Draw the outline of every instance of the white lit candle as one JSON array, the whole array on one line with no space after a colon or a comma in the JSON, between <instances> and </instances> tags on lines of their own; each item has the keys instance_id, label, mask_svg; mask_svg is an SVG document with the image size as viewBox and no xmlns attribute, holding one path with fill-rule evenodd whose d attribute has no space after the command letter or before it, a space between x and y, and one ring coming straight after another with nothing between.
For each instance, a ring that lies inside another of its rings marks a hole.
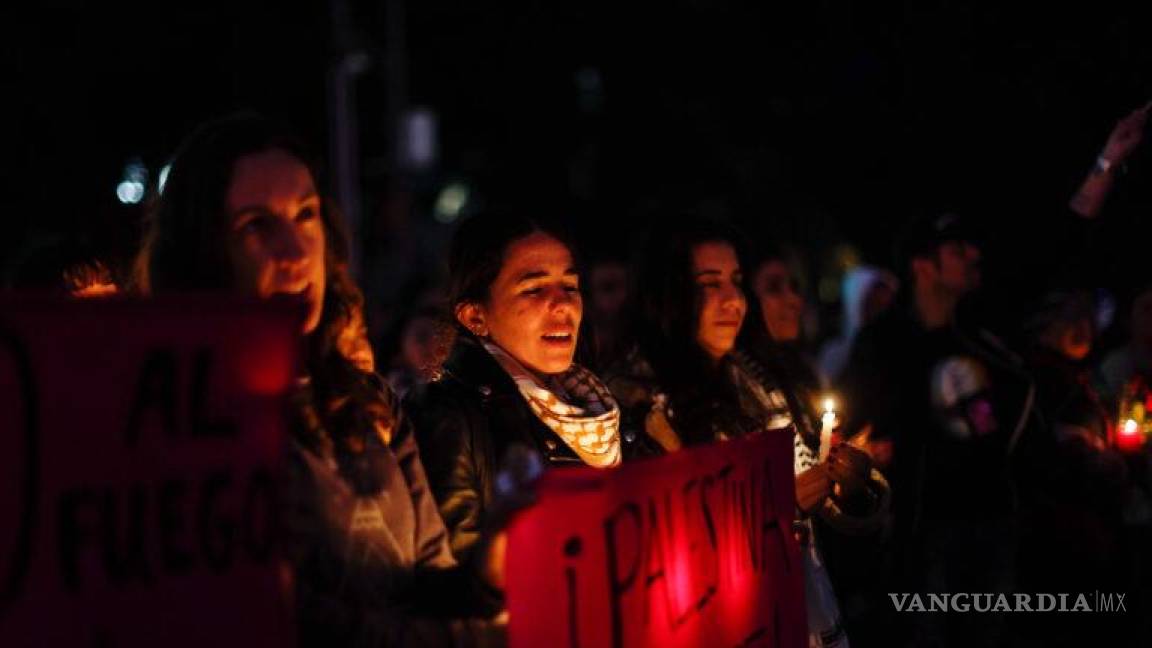
<instances>
[{"instance_id":1,"label":"white lit candle","mask_svg":"<svg viewBox=\"0 0 1152 648\"><path fill-rule=\"evenodd\" d=\"M819 460L824 461L827 457L830 448L831 434L837 423L836 402L832 396L826 396L823 401L823 414L821 420L822 423L820 437Z\"/></svg>"}]
</instances>

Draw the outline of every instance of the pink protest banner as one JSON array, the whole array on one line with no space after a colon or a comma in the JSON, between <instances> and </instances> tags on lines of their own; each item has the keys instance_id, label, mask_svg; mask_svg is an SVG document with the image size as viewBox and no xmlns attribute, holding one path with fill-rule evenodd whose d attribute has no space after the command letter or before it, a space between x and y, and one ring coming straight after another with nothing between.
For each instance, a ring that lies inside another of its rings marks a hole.
<instances>
[{"instance_id":1,"label":"pink protest banner","mask_svg":"<svg viewBox=\"0 0 1152 648\"><path fill-rule=\"evenodd\" d=\"M156 301L61 301L38 297L0 300L0 643L6 646L132 646L286 645L293 635L281 588L281 569L275 546L275 476L283 451L283 398L294 374L300 314L293 306L198 299Z\"/></svg>"},{"instance_id":2,"label":"pink protest banner","mask_svg":"<svg viewBox=\"0 0 1152 648\"><path fill-rule=\"evenodd\" d=\"M803 647L807 644L803 572L799 548L792 531L794 488L791 436L777 432L687 450L608 471L589 469L554 470L543 477L538 503L516 520L510 530L507 579L511 648L549 647L556 648Z\"/></svg>"}]
</instances>

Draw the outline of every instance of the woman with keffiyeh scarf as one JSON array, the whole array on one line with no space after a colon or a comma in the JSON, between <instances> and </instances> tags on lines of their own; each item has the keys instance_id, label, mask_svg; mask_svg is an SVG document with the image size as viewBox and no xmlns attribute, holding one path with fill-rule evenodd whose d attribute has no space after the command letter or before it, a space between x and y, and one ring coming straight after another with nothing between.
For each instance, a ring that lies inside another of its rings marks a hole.
<instances>
[{"instance_id":1,"label":"woman with keffiyeh scarf","mask_svg":"<svg viewBox=\"0 0 1152 648\"><path fill-rule=\"evenodd\" d=\"M512 448L529 448L549 466L586 465L605 468L619 465L625 452L619 432L620 411L610 392L596 376L573 362L582 315L582 300L573 253L564 236L548 226L518 215L493 213L470 218L455 234L450 253L449 303L456 341L436 380L410 394L408 409L414 420L429 481L449 532L452 550L458 560L468 561L485 529L492 525L499 488L496 474Z\"/></svg>"}]
</instances>

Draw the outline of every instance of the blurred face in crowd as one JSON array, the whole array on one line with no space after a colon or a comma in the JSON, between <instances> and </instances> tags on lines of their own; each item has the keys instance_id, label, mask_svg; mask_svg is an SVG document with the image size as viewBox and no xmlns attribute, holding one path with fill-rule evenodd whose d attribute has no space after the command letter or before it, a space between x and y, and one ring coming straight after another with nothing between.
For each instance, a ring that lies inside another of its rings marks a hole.
<instances>
[{"instance_id":1,"label":"blurred face in crowd","mask_svg":"<svg viewBox=\"0 0 1152 648\"><path fill-rule=\"evenodd\" d=\"M1071 323L1064 327L1061 336L1061 351L1064 355L1073 360L1081 360L1087 357L1092 347L1094 329L1093 322L1089 319L1085 318Z\"/></svg>"},{"instance_id":2,"label":"blurred face in crowd","mask_svg":"<svg viewBox=\"0 0 1152 648\"><path fill-rule=\"evenodd\" d=\"M1146 291L1137 296L1133 303L1131 317L1132 342L1146 349L1152 348L1152 291Z\"/></svg>"},{"instance_id":3,"label":"blurred face in crowd","mask_svg":"<svg viewBox=\"0 0 1152 648\"><path fill-rule=\"evenodd\" d=\"M507 352L528 369L538 374L553 374L563 372L571 366L575 352L578 332L583 312L578 277L571 252L564 243L543 232L536 232L513 242L507 247L499 274L490 287L486 303L467 303L460 306L456 314L459 321L476 335L488 338Z\"/></svg>"},{"instance_id":4,"label":"blurred face in crowd","mask_svg":"<svg viewBox=\"0 0 1152 648\"><path fill-rule=\"evenodd\" d=\"M884 281L875 281L869 287L864 299L861 322L863 326L874 321L890 307L895 298L896 294L892 286Z\"/></svg>"},{"instance_id":5,"label":"blurred face in crowd","mask_svg":"<svg viewBox=\"0 0 1152 648\"><path fill-rule=\"evenodd\" d=\"M228 249L236 288L243 294L266 298L276 295L288 295L300 298L308 305L304 332L309 333L317 327L321 317L325 291L325 233L321 212L321 201L308 168L294 156L280 148L241 156L235 163L226 201L230 222L228 233Z\"/></svg>"},{"instance_id":6,"label":"blurred face in crowd","mask_svg":"<svg viewBox=\"0 0 1152 648\"><path fill-rule=\"evenodd\" d=\"M937 251L937 264L939 271L939 281L941 285L956 294L965 294L975 290L979 287L981 278L981 252L979 248L970 242L958 241L949 241L942 244Z\"/></svg>"},{"instance_id":7,"label":"blurred face in crowd","mask_svg":"<svg viewBox=\"0 0 1152 648\"><path fill-rule=\"evenodd\" d=\"M748 306L742 287L743 279L738 257L732 246L722 242L709 242L694 246L692 253L692 274L696 287L697 305L696 341L710 358L717 361L733 349Z\"/></svg>"},{"instance_id":8,"label":"blurred face in crowd","mask_svg":"<svg viewBox=\"0 0 1152 648\"><path fill-rule=\"evenodd\" d=\"M436 348L438 329L437 323L432 317L414 317L404 329L400 350L402 359L406 366L415 370L423 371L433 366L437 357Z\"/></svg>"},{"instance_id":9,"label":"blurred face in crowd","mask_svg":"<svg viewBox=\"0 0 1152 648\"><path fill-rule=\"evenodd\" d=\"M1060 320L1050 325L1042 333L1041 340L1044 345L1071 360L1081 360L1088 356L1091 350L1094 336L1094 325L1090 318L1078 318L1073 320Z\"/></svg>"},{"instance_id":10,"label":"blurred face in crowd","mask_svg":"<svg viewBox=\"0 0 1152 648\"><path fill-rule=\"evenodd\" d=\"M939 245L934 254L926 257L919 257L913 261L915 273L920 281L924 281L933 288L958 296L969 293L979 288L981 277L981 251L975 244L965 241L947 241Z\"/></svg>"},{"instance_id":11,"label":"blurred face in crowd","mask_svg":"<svg viewBox=\"0 0 1152 648\"><path fill-rule=\"evenodd\" d=\"M612 320L618 317L623 309L628 296L628 275L626 266L620 262L606 261L594 265L589 272L589 294L594 318L601 320Z\"/></svg>"},{"instance_id":12,"label":"blurred face in crowd","mask_svg":"<svg viewBox=\"0 0 1152 648\"><path fill-rule=\"evenodd\" d=\"M753 280L753 290L760 303L764 325L774 340L782 342L790 342L799 339L800 335L803 300L798 291L796 282L786 264L777 260L772 260L761 265Z\"/></svg>"}]
</instances>

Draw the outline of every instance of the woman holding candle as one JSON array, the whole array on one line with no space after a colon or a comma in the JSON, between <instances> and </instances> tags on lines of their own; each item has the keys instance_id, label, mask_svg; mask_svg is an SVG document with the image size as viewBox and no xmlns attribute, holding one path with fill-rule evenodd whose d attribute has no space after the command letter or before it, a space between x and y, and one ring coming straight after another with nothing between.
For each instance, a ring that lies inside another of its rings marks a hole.
<instances>
[{"instance_id":1,"label":"woman holding candle","mask_svg":"<svg viewBox=\"0 0 1152 648\"><path fill-rule=\"evenodd\" d=\"M285 548L292 562L291 582L300 645L442 645L448 641L447 625L431 619L468 615L493 608L496 597L478 577L482 570L461 569L452 558L445 529L429 492L411 426L391 392L369 368L372 362L359 313L362 297L346 272L346 246L337 214L323 198L308 154L297 141L259 117L238 116L205 125L186 140L173 160L167 182L153 209L136 270L137 287L145 294L204 291L296 300L306 308L301 330L304 360L291 408L284 520ZM485 553L482 566L499 565ZM491 580L499 580L498 573L483 569Z\"/></svg>"},{"instance_id":2,"label":"woman holding candle","mask_svg":"<svg viewBox=\"0 0 1152 648\"><path fill-rule=\"evenodd\" d=\"M748 316L740 334L736 356L752 375L768 389L777 389L786 398L797 428L817 451L818 461L824 461L833 447L841 420L839 409L842 405L824 386L823 381L802 343L802 319L805 306L799 283L783 250L771 245L762 245L750 266L752 268ZM886 483L878 472L874 476L869 470L870 489L854 489L849 494L839 485L836 499L825 504L826 516L839 531L856 535L874 531L882 521L879 513L885 509ZM870 513L861 517L843 515L842 502L856 513ZM867 435L861 435L853 443L851 452L867 443ZM870 459L877 446L870 444L867 450Z\"/></svg>"},{"instance_id":3,"label":"woman holding candle","mask_svg":"<svg viewBox=\"0 0 1152 648\"><path fill-rule=\"evenodd\" d=\"M768 385L779 385L788 398L798 427L818 450L817 459L824 462L839 435L843 411L848 405L823 388L822 379L802 343L802 322L804 299L787 257L781 249L768 245L761 248L757 260L752 263L752 299L747 323L742 331L737 354L759 380ZM875 641L884 635L869 636L879 616L875 602L888 603L883 592L874 591L883 580L877 566L884 564L887 547L879 531L887 520L890 492L885 479L876 468L870 468L865 482L847 487L838 484L834 496L823 502L815 525L820 541L821 556L837 592L847 601L841 608L846 625L857 640ZM869 442L866 432L853 438L849 447L864 447L871 463L883 466L891 457L890 442Z\"/></svg>"},{"instance_id":4,"label":"woman holding candle","mask_svg":"<svg viewBox=\"0 0 1152 648\"><path fill-rule=\"evenodd\" d=\"M817 461L818 428L798 422L794 399L732 352L748 311L743 272L736 244L738 238L730 229L714 223L694 221L655 235L639 273L640 323L636 330L645 332L628 361L613 373L610 384L627 411L632 429L625 432L643 435L663 451L673 451L683 446L772 431L784 431L793 435L797 501L800 517L796 532L805 546L807 591L811 645L846 645L847 641L839 622L839 613L826 574L822 571L808 516L821 510L837 485L847 489L862 488L870 468L865 454L844 445L831 450L826 461Z\"/></svg>"},{"instance_id":5,"label":"woman holding candle","mask_svg":"<svg viewBox=\"0 0 1152 648\"><path fill-rule=\"evenodd\" d=\"M737 354L758 380L777 388L790 400L789 405L801 433L825 454L831 449L830 435L836 424L834 400L828 404L829 397L822 388L822 382L813 364L801 346L803 313L805 303L797 280L783 251L771 246L762 246L751 263L749 315L740 335Z\"/></svg>"}]
</instances>

